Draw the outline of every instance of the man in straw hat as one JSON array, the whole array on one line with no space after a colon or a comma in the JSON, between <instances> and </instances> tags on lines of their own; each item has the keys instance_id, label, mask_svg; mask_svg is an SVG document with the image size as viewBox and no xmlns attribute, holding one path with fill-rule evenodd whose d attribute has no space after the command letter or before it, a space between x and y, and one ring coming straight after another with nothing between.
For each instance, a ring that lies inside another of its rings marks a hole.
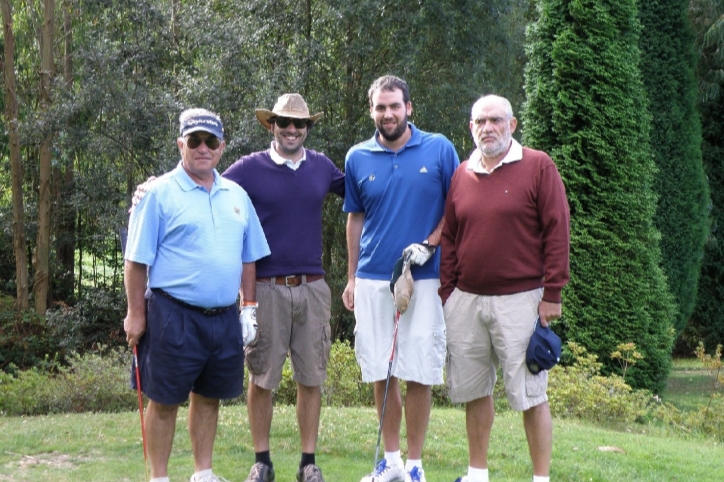
<instances>
[{"instance_id":1,"label":"man in straw hat","mask_svg":"<svg viewBox=\"0 0 724 482\"><path fill-rule=\"evenodd\" d=\"M273 409L272 392L280 384L285 358L290 354L297 391L297 410L302 452L297 482L323 482L322 475L316 464L315 455L321 405L321 386L327 376L326 369L331 342L331 292L324 279L322 264L322 205L328 192L344 197L344 175L326 155L302 147L310 130L323 113L311 115L304 99L297 93L281 95L272 110L256 109L256 116L260 123L271 132L273 139L269 149L242 157L226 170L223 176L236 182L247 191L258 214L272 253L256 263L256 300L243 300L248 310L258 305L256 316L258 335L246 348L246 362L251 376L247 394L248 414L256 458L246 482L268 482L274 480L274 470L270 455L270 433Z\"/></svg>"},{"instance_id":2,"label":"man in straw hat","mask_svg":"<svg viewBox=\"0 0 724 482\"><path fill-rule=\"evenodd\" d=\"M445 200L450 180L460 162L452 143L442 135L424 132L407 120L412 110L407 82L397 77L384 76L375 81L369 89L370 114L377 129L372 138L351 148L346 157L346 193L343 210L348 213L347 234L349 257L348 282L343 295L344 306L354 311L356 320L355 349L364 382L374 382L375 400L382 423L385 457L362 482L425 482L421 459L431 406L431 384L442 384L445 349L445 328L441 303L437 292L439 285L439 255L434 248L439 244ZM396 261L401 255L410 257L414 290L406 312L399 318L395 363L391 373L387 400L385 405L385 390L396 309L389 291L390 276ZM407 437L407 462L403 464L400 449L400 431L403 408L398 379L408 381L404 408ZM383 404L387 413L381 418Z\"/></svg>"}]
</instances>

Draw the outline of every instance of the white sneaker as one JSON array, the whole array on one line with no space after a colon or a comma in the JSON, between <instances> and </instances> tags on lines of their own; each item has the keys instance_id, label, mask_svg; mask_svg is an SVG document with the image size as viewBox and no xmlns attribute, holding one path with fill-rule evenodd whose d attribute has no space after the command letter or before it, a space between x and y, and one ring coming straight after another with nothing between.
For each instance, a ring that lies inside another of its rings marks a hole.
<instances>
[{"instance_id":1,"label":"white sneaker","mask_svg":"<svg viewBox=\"0 0 724 482\"><path fill-rule=\"evenodd\" d=\"M362 478L360 482L405 482L405 472L403 467L395 464L389 464L387 460L383 458L378 464L373 472Z\"/></svg>"},{"instance_id":2,"label":"white sneaker","mask_svg":"<svg viewBox=\"0 0 724 482\"><path fill-rule=\"evenodd\" d=\"M228 482L226 479L218 477L214 474L210 474L203 476L201 478L197 478L193 474L190 479L190 482Z\"/></svg>"},{"instance_id":3,"label":"white sneaker","mask_svg":"<svg viewBox=\"0 0 724 482\"><path fill-rule=\"evenodd\" d=\"M405 475L404 482L427 482L424 474L424 470L420 467L414 466L410 471L406 471Z\"/></svg>"}]
</instances>

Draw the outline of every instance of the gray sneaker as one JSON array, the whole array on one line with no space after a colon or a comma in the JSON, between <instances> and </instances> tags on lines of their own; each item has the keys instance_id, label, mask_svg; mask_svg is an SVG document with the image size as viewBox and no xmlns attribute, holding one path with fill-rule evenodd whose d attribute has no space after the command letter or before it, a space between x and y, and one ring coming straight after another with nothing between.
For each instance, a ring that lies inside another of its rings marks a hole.
<instances>
[{"instance_id":1,"label":"gray sneaker","mask_svg":"<svg viewBox=\"0 0 724 482\"><path fill-rule=\"evenodd\" d=\"M299 470L296 477L296 482L324 482L321 471L317 466L313 464L310 464Z\"/></svg>"},{"instance_id":2,"label":"gray sneaker","mask_svg":"<svg viewBox=\"0 0 724 482\"><path fill-rule=\"evenodd\" d=\"M244 482L274 482L275 478L275 475L273 467L271 467L261 462L258 462L253 465L247 478Z\"/></svg>"}]
</instances>

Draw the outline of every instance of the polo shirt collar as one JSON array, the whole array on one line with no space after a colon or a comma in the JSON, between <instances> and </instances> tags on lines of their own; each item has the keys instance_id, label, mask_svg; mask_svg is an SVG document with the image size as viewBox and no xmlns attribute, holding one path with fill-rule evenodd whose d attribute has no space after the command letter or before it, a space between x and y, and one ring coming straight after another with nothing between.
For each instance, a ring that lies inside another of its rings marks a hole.
<instances>
[{"instance_id":1,"label":"polo shirt collar","mask_svg":"<svg viewBox=\"0 0 724 482\"><path fill-rule=\"evenodd\" d=\"M408 140L406 144L397 152L400 152L407 148L416 146L420 144L422 140L422 136L421 132L417 129L413 123L409 122L407 123L411 130L411 136ZM377 128L371 142L370 150L378 152L392 152L391 150L385 147L379 143L379 131Z\"/></svg>"},{"instance_id":2,"label":"polo shirt collar","mask_svg":"<svg viewBox=\"0 0 724 482\"><path fill-rule=\"evenodd\" d=\"M504 164L515 162L522 160L523 153L521 144L513 138L511 140L511 146L506 155L493 169L493 171ZM480 174L490 174L485 167L482 161L482 154L480 150L476 148L468 161L467 169Z\"/></svg>"},{"instance_id":3,"label":"polo shirt collar","mask_svg":"<svg viewBox=\"0 0 724 482\"><path fill-rule=\"evenodd\" d=\"M184 192L193 190L197 188L201 188L201 186L194 182L185 170L183 166L183 160L181 160L173 172L173 177ZM216 169L213 170L214 178L214 182L212 188L212 192L217 189L225 189L221 186L220 177Z\"/></svg>"},{"instance_id":4,"label":"polo shirt collar","mask_svg":"<svg viewBox=\"0 0 724 482\"><path fill-rule=\"evenodd\" d=\"M291 160L283 157L276 151L275 146L275 141L271 141L271 145L269 150L271 158L274 163L278 165L285 165L290 168L294 170L298 169L302 162L306 160L306 149L303 149L303 155L301 159L295 163Z\"/></svg>"}]
</instances>

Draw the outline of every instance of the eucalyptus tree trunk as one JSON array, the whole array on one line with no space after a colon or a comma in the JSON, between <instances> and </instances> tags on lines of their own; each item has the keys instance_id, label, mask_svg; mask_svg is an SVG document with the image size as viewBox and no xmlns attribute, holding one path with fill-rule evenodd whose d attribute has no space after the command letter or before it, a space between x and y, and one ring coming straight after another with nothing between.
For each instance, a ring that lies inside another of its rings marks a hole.
<instances>
[{"instance_id":1,"label":"eucalyptus tree trunk","mask_svg":"<svg viewBox=\"0 0 724 482\"><path fill-rule=\"evenodd\" d=\"M26 248L23 196L23 171L20 155L18 129L18 109L16 93L15 63L14 58L15 43L12 25L12 13L10 0L0 0L0 7L2 11L5 65L4 70L4 82L6 102L6 126L9 136L10 157L12 185L13 227L13 247L15 256L16 272L16 309L25 311L29 308L28 270Z\"/></svg>"},{"instance_id":2,"label":"eucalyptus tree trunk","mask_svg":"<svg viewBox=\"0 0 724 482\"><path fill-rule=\"evenodd\" d=\"M178 14L180 7L180 0L171 0L171 33L175 43L178 43L179 30L178 21Z\"/></svg>"},{"instance_id":3,"label":"eucalyptus tree trunk","mask_svg":"<svg viewBox=\"0 0 724 482\"><path fill-rule=\"evenodd\" d=\"M46 127L40 149L38 208L38 228L36 245L33 262L35 267L35 277L33 289L36 313L43 315L47 309L50 280L49 266L50 244L50 211L52 194L51 185L53 130ZM41 109L47 112L51 104L50 89L54 75L53 44L55 0L44 0L44 19L42 27L40 91Z\"/></svg>"},{"instance_id":4,"label":"eucalyptus tree trunk","mask_svg":"<svg viewBox=\"0 0 724 482\"><path fill-rule=\"evenodd\" d=\"M64 165L57 163L53 170L53 192L54 204L57 208L52 217L54 222L53 230L56 247L56 255L59 268L52 273L53 284L50 299L61 300L67 303L72 302L74 291L74 271L75 261L74 256L76 240L75 223L76 211L72 203L75 182L74 163L75 155L67 156L70 160ZM63 16L64 50L62 65L62 71L65 82L65 86L68 93L72 92L74 70L73 65L73 54L72 43L73 39L72 20L73 9L70 0L64 0ZM73 124L73 116L67 123ZM75 154L74 150L71 146L71 151Z\"/></svg>"}]
</instances>

